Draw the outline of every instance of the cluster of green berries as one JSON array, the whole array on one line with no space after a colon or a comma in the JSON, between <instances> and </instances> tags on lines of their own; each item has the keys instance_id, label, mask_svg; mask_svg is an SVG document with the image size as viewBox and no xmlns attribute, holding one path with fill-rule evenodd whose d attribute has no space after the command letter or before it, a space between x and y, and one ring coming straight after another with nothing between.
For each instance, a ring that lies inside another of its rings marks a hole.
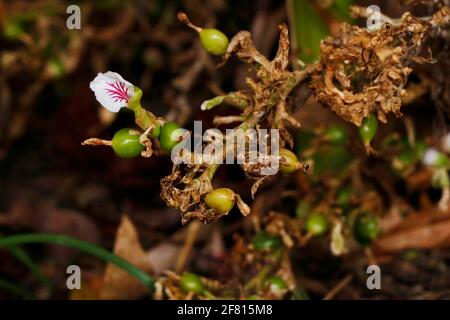
<instances>
[{"instance_id":1,"label":"cluster of green berries","mask_svg":"<svg viewBox=\"0 0 450 320\"><path fill-rule=\"evenodd\" d=\"M361 245L368 245L376 238L379 233L379 227L377 219L375 215L367 212L364 212L357 215L352 221L351 226L353 236ZM297 206L296 211L297 218L305 219L305 229L310 235L317 236L325 234L330 228L330 224L326 216L321 213L310 213L311 206L306 201L300 201ZM338 205L342 205L348 201L349 193L349 188L342 188L342 194L339 194L337 199Z\"/></svg>"},{"instance_id":2,"label":"cluster of green berries","mask_svg":"<svg viewBox=\"0 0 450 320\"><path fill-rule=\"evenodd\" d=\"M123 128L116 132L112 140L112 148L117 156L127 159L134 158L140 155L144 148L140 141L140 134L136 131L129 128ZM180 142L181 134L180 128L175 122L167 122L161 127L155 126L148 136L151 138L159 138L160 145L162 149L169 152Z\"/></svg>"}]
</instances>

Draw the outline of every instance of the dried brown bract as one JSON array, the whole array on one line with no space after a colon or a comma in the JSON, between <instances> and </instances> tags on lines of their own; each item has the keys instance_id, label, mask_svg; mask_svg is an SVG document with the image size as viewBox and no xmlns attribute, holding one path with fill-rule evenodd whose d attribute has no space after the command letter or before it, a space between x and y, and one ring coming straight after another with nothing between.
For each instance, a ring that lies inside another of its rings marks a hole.
<instances>
[{"instance_id":1,"label":"dried brown bract","mask_svg":"<svg viewBox=\"0 0 450 320\"><path fill-rule=\"evenodd\" d=\"M213 209L207 208L203 200L204 196L209 192L213 190L208 174L206 165L198 165L182 167L178 165L173 165L172 174L163 178L160 183L161 185L161 198L165 201L168 206L176 208L180 210L183 224L187 223L192 218L196 218L205 223L210 223L215 221L223 215ZM183 175L181 170L187 170L187 172Z\"/></svg>"},{"instance_id":2,"label":"dried brown bract","mask_svg":"<svg viewBox=\"0 0 450 320\"><path fill-rule=\"evenodd\" d=\"M296 86L307 78L313 67L309 67L305 70L299 71L292 71L288 70L289 58L289 48L290 44L289 39L288 28L284 23L279 26L280 32L280 38L277 53L274 59L270 61L255 48L251 39L251 34L247 31L241 31L233 37L224 58L225 61L233 54L243 61L250 64L255 64L256 70L256 79L247 78L246 81L251 90L238 92L240 99L248 102L242 114L247 120L247 127L252 128L267 119L267 127L280 129L281 141L281 145L288 143L291 147L293 142L291 136L285 127L286 122L295 128L301 125L290 114L290 106L288 103L288 98ZM238 95L234 91L233 96Z\"/></svg>"},{"instance_id":3,"label":"dried brown bract","mask_svg":"<svg viewBox=\"0 0 450 320\"><path fill-rule=\"evenodd\" d=\"M356 26L343 25L341 37L327 37L321 44L321 58L317 68L312 77L311 86L317 99L343 119L359 126L364 118L374 112L380 121L386 122L386 114L391 112L400 117L401 98L405 93L404 87L412 70L410 66L412 62L422 63L435 61L431 58L424 58L419 55L426 39L444 25L448 24L449 9L444 7L430 18L417 18L406 12L400 20L390 19L383 16L387 22L379 29L372 31ZM364 15L365 10L355 6L353 12L358 15Z\"/></svg>"}]
</instances>

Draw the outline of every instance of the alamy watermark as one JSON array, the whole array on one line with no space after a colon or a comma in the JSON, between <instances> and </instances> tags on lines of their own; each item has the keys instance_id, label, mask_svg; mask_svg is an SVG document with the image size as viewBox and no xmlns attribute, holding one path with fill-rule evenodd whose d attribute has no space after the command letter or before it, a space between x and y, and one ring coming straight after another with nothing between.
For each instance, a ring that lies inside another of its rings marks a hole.
<instances>
[{"instance_id":1,"label":"alamy watermark","mask_svg":"<svg viewBox=\"0 0 450 320\"><path fill-rule=\"evenodd\" d=\"M381 288L381 268L377 265L369 265L366 270L366 273L371 276L369 276L366 281L366 285L369 290L373 290L375 289L380 290Z\"/></svg>"},{"instance_id":2,"label":"alamy watermark","mask_svg":"<svg viewBox=\"0 0 450 320\"><path fill-rule=\"evenodd\" d=\"M72 30L80 30L81 28L81 8L77 5L71 5L67 7L66 12L66 13L70 15L67 19L66 21L66 25L67 29Z\"/></svg>"},{"instance_id":3,"label":"alamy watermark","mask_svg":"<svg viewBox=\"0 0 450 320\"><path fill-rule=\"evenodd\" d=\"M182 136L182 140L172 149L171 157L174 164L190 164L238 164L261 165L260 172L261 175L273 175L277 173L279 168L279 146L280 135L278 129L257 129L248 128L244 130L243 128L227 129L225 135L219 130L214 128L208 129L203 133L201 121L194 121L194 129L192 133L184 129L177 129L172 134L173 139Z\"/></svg>"},{"instance_id":4,"label":"alamy watermark","mask_svg":"<svg viewBox=\"0 0 450 320\"><path fill-rule=\"evenodd\" d=\"M79 266L77 265L69 265L66 269L66 274L70 275L68 276L66 281L66 285L69 290L80 289L81 289L81 270Z\"/></svg>"}]
</instances>

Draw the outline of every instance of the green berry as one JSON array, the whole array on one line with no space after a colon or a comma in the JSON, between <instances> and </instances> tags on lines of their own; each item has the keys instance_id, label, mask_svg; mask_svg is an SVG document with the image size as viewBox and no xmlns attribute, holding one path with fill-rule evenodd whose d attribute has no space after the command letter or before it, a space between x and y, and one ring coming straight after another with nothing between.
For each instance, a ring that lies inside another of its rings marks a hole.
<instances>
[{"instance_id":1,"label":"green berry","mask_svg":"<svg viewBox=\"0 0 450 320\"><path fill-rule=\"evenodd\" d=\"M371 114L366 118L363 121L359 129L360 136L363 141L365 144L369 144L374 137L377 131L378 124L377 120L375 116Z\"/></svg>"},{"instance_id":2,"label":"green berry","mask_svg":"<svg viewBox=\"0 0 450 320\"><path fill-rule=\"evenodd\" d=\"M404 166L408 166L413 164L416 159L416 154L415 150L411 149L412 148L408 148L402 152L398 155L398 159Z\"/></svg>"},{"instance_id":3,"label":"green berry","mask_svg":"<svg viewBox=\"0 0 450 320\"><path fill-rule=\"evenodd\" d=\"M259 251L269 250L267 251L269 251L277 249L281 247L282 243L281 239L277 236L271 235L265 232L260 232L256 234L255 234L253 238L252 239L252 243L255 249Z\"/></svg>"},{"instance_id":4,"label":"green berry","mask_svg":"<svg viewBox=\"0 0 450 320\"><path fill-rule=\"evenodd\" d=\"M280 156L284 158L284 160L280 165L280 170L285 174L289 174L297 170L297 164L298 160L296 156L293 152L289 150L284 148L280 148L279 153Z\"/></svg>"},{"instance_id":5,"label":"green berry","mask_svg":"<svg viewBox=\"0 0 450 320\"><path fill-rule=\"evenodd\" d=\"M161 127L159 135L160 145L162 149L166 151L170 151L180 142L183 131L175 122L167 122Z\"/></svg>"},{"instance_id":6,"label":"green berry","mask_svg":"<svg viewBox=\"0 0 450 320\"><path fill-rule=\"evenodd\" d=\"M282 295L283 293L287 291L288 288L286 283L281 277L275 276L271 276L267 278L265 282L268 287L269 287L270 291L278 295Z\"/></svg>"},{"instance_id":7,"label":"green berry","mask_svg":"<svg viewBox=\"0 0 450 320\"><path fill-rule=\"evenodd\" d=\"M299 201L296 207L295 213L298 218L303 218L307 216L311 209L311 206L308 202L304 201Z\"/></svg>"},{"instance_id":8,"label":"green berry","mask_svg":"<svg viewBox=\"0 0 450 320\"><path fill-rule=\"evenodd\" d=\"M339 206L343 207L347 206L350 199L351 193L351 189L348 187L342 187L337 191L336 200L336 204Z\"/></svg>"},{"instance_id":9,"label":"green berry","mask_svg":"<svg viewBox=\"0 0 450 320\"><path fill-rule=\"evenodd\" d=\"M112 140L112 147L116 155L122 158L127 158L125 159L133 158L139 156L142 151L144 150L144 146L139 142L139 137L140 135L133 130L129 128L123 128L116 132Z\"/></svg>"},{"instance_id":10,"label":"green berry","mask_svg":"<svg viewBox=\"0 0 450 320\"><path fill-rule=\"evenodd\" d=\"M187 273L186 271L181 278L180 286L183 291L188 292L192 292L198 294L200 294L204 292L204 287L201 279L198 275L191 273Z\"/></svg>"},{"instance_id":11,"label":"green berry","mask_svg":"<svg viewBox=\"0 0 450 320\"><path fill-rule=\"evenodd\" d=\"M201 42L204 48L210 53L216 55L222 55L226 52L229 42L228 38L225 34L218 30L213 28L209 28L203 29L199 32Z\"/></svg>"},{"instance_id":12,"label":"green berry","mask_svg":"<svg viewBox=\"0 0 450 320\"><path fill-rule=\"evenodd\" d=\"M208 193L205 198L205 202L208 207L217 210L221 214L227 214L233 207L235 203L235 195L234 191L228 188L218 188Z\"/></svg>"},{"instance_id":13,"label":"green berry","mask_svg":"<svg viewBox=\"0 0 450 320\"><path fill-rule=\"evenodd\" d=\"M426 150L427 145L422 141L418 141L415 146L416 156L416 160L418 159L422 159L424 154Z\"/></svg>"},{"instance_id":14,"label":"green berry","mask_svg":"<svg viewBox=\"0 0 450 320\"><path fill-rule=\"evenodd\" d=\"M321 235L327 232L329 228L329 224L327 219L324 215L320 214L314 214L309 216L306 222L306 229L310 234L315 235Z\"/></svg>"},{"instance_id":15,"label":"green berry","mask_svg":"<svg viewBox=\"0 0 450 320\"><path fill-rule=\"evenodd\" d=\"M333 144L342 144L346 141L347 135L345 130L342 126L333 125L328 128L325 133L325 136L328 141Z\"/></svg>"},{"instance_id":16,"label":"green berry","mask_svg":"<svg viewBox=\"0 0 450 320\"><path fill-rule=\"evenodd\" d=\"M13 20L9 20L11 21L6 22L3 27L3 33L4 37L11 40L15 40L19 38L24 32L24 30L21 23L18 22Z\"/></svg>"},{"instance_id":17,"label":"green berry","mask_svg":"<svg viewBox=\"0 0 450 320\"><path fill-rule=\"evenodd\" d=\"M350 154L344 145L332 145L328 146L325 146L319 149L312 157L314 162L313 171L314 175L318 176L327 175L338 175L347 168L352 159Z\"/></svg>"},{"instance_id":18,"label":"green berry","mask_svg":"<svg viewBox=\"0 0 450 320\"><path fill-rule=\"evenodd\" d=\"M358 215L355 220L353 226L353 232L355 239L363 245L368 245L375 239L379 232L379 228L376 216L372 214L367 213L363 213Z\"/></svg>"},{"instance_id":19,"label":"green berry","mask_svg":"<svg viewBox=\"0 0 450 320\"><path fill-rule=\"evenodd\" d=\"M65 71L65 67L61 60L55 57L51 58L50 58L47 63L47 69L51 76L55 78L59 78L65 75L66 69Z\"/></svg>"}]
</instances>

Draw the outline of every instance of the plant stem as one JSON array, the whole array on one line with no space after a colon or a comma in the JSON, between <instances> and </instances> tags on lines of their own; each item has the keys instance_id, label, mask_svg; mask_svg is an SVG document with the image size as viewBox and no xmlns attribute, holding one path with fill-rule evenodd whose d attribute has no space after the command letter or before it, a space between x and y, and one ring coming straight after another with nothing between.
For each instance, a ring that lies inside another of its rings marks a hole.
<instances>
[{"instance_id":1,"label":"plant stem","mask_svg":"<svg viewBox=\"0 0 450 320\"><path fill-rule=\"evenodd\" d=\"M19 261L27 267L34 276L36 278L50 291L52 290L52 285L48 278L43 275L39 268L32 260L24 250L17 246L10 246L6 248L6 249L10 251L10 253L16 257Z\"/></svg>"},{"instance_id":2,"label":"plant stem","mask_svg":"<svg viewBox=\"0 0 450 320\"><path fill-rule=\"evenodd\" d=\"M134 87L135 93L134 95L128 103L128 108L134 111L135 117L135 121L138 126L145 131L149 128L154 126L158 126L157 120L155 115L149 111L143 108L141 105L142 90L138 87Z\"/></svg>"},{"instance_id":3,"label":"plant stem","mask_svg":"<svg viewBox=\"0 0 450 320\"><path fill-rule=\"evenodd\" d=\"M96 245L64 235L56 234L39 233L37 234L30 234L16 235L0 238L0 247L5 247L22 244L33 243L49 243L62 245L85 252L103 260L114 264L125 271L148 287L153 292L155 280L145 272L126 261L120 257Z\"/></svg>"}]
</instances>

